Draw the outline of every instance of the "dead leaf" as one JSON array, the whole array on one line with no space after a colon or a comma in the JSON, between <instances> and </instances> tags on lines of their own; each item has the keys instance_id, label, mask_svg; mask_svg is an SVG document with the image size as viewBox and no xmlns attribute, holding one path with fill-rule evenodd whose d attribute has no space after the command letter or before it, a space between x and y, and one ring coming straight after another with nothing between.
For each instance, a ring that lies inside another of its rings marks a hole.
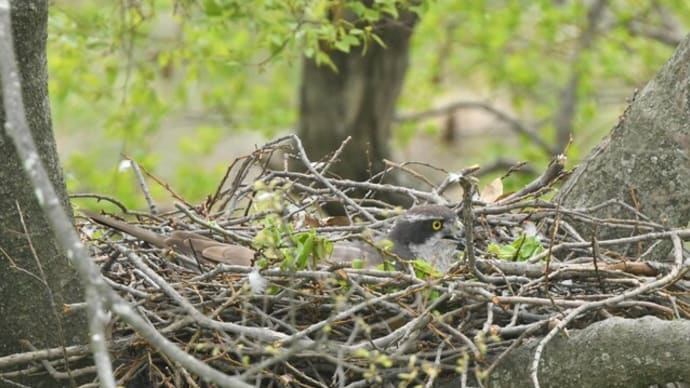
<instances>
[{"instance_id":1,"label":"dead leaf","mask_svg":"<svg viewBox=\"0 0 690 388\"><path fill-rule=\"evenodd\" d=\"M480 193L480 200L487 203L491 203L496 201L503 193L503 186L501 178L497 178L483 188Z\"/></svg>"},{"instance_id":2,"label":"dead leaf","mask_svg":"<svg viewBox=\"0 0 690 388\"><path fill-rule=\"evenodd\" d=\"M305 214L303 219L303 223L299 226L310 228L314 228L322 226L321 223L318 218L308 215Z\"/></svg>"},{"instance_id":3,"label":"dead leaf","mask_svg":"<svg viewBox=\"0 0 690 388\"><path fill-rule=\"evenodd\" d=\"M350 220L348 217L344 216L332 216L324 219L324 222L323 220L325 226L350 226L351 224Z\"/></svg>"},{"instance_id":4,"label":"dead leaf","mask_svg":"<svg viewBox=\"0 0 690 388\"><path fill-rule=\"evenodd\" d=\"M349 276L348 276L347 272L342 269L338 269L336 272L337 275L343 280L349 280Z\"/></svg>"}]
</instances>

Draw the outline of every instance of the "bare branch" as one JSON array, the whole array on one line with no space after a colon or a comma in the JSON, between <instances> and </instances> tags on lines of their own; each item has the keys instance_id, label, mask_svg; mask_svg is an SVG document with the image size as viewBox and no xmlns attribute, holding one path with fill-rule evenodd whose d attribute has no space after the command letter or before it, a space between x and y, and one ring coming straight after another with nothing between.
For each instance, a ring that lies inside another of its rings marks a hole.
<instances>
[{"instance_id":1,"label":"bare branch","mask_svg":"<svg viewBox=\"0 0 690 388\"><path fill-rule=\"evenodd\" d=\"M481 109L493 115L496 119L509 125L510 129L520 134L525 136L536 145L542 149L546 154L553 155L558 152L554 147L550 145L538 134L536 130L526 125L519 120L500 110L487 103L476 101L463 101L465 100L451 103L439 108L432 109L425 111L397 115L393 121L397 122L418 121L438 116L447 115L459 110L468 109Z\"/></svg>"}]
</instances>

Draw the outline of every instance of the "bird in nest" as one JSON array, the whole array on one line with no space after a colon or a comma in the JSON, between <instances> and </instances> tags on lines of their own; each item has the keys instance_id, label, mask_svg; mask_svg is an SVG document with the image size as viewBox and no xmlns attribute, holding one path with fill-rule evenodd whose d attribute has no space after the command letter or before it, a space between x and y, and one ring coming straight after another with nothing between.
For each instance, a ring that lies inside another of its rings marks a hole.
<instances>
[{"instance_id":1,"label":"bird in nest","mask_svg":"<svg viewBox=\"0 0 690 388\"><path fill-rule=\"evenodd\" d=\"M335 243L329 261L338 264L347 264L356 259L362 259L367 267L375 267L383 263L389 257L395 261L398 269L403 268L403 263L420 258L427 262L438 271L445 272L456 262L456 251L462 244L463 228L455 212L447 207L438 205L419 205L409 209L399 216L385 238L393 246L387 253L362 242L346 241ZM184 231L174 231L167 237L141 227L90 211L82 210L85 215L96 222L132 236L161 249L171 249L184 255L205 259L211 262L250 266L254 262L256 251L241 245L221 242L194 232Z\"/></svg>"}]
</instances>

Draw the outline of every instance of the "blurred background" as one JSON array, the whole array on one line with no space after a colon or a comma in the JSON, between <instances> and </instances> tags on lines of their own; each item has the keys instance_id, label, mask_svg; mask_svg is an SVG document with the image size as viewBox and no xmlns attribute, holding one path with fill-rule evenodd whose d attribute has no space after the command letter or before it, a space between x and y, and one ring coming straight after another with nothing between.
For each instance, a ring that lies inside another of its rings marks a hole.
<instances>
[{"instance_id":1,"label":"blurred background","mask_svg":"<svg viewBox=\"0 0 690 388\"><path fill-rule=\"evenodd\" d=\"M451 171L473 164L482 165L482 186L505 173L513 165L526 161L521 171L504 180L505 192L521 186L541 171L553 155L567 149L570 167L585 156L616 123L634 92L654 76L690 28L690 3L684 0L537 1L465 0L461 1L233 0L55 0L51 2L48 43L50 94L56 137L70 192L108 193L134 208L146 206L133 174L119 166L126 155L168 183L189 201L195 202L214 192L230 162L270 139L289 133L310 134L304 144L313 161L325 156L352 130L366 148L353 141L354 154L343 155L343 163L364 161L370 175L374 160L419 161ZM173 200L161 186L150 185L155 199L165 205ZM427 169L432 180L439 182L444 174ZM334 172L360 179L362 174L343 171Z\"/></svg>"}]
</instances>

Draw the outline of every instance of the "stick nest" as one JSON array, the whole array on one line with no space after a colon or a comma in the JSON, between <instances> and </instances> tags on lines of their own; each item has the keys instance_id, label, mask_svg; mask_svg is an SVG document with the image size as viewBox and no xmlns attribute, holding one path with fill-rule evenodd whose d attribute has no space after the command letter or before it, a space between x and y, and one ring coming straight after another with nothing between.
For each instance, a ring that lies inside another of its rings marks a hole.
<instances>
[{"instance_id":1,"label":"stick nest","mask_svg":"<svg viewBox=\"0 0 690 388\"><path fill-rule=\"evenodd\" d=\"M319 164L309 162L296 138L290 137L266 145L232 164L215 194L196 207L181 200L175 211L159 214L138 214L133 223L165 235L174 229L195 231L213 238L251 246L269 214L279 214L294 234L311 229L329 239L360 239L367 233L386 233L399 209L371 198L374 193L395 193L418 203L437 203L472 210L466 251L450 273L419 278L410 273L309 264L301 269L283 269L277 264L257 272L268 286L252 290L250 278L259 276L251 268L208 263L159 249L87 221L79 225L102 264L102 274L161 334L195 357L228 374L241 376L247 383L265 386L368 386L389 382L430 385L445 378L480 379L495 368L512 348L529 339L543 341L548 332L582 328L611 316L632 317L651 315L664 319L689 318L690 308L678 295L688 292L677 234L652 222L631 207L614 201L586 209L567 209L547 200L554 183L564 176L562 159L554 160L543 175L522 190L489 203L468 195L462 203L447 203L443 192L456 184L472 187L471 169L449 174L443 183L421 190L380 183L385 175L397 170L423 182L427 179L407 165L395 165L365 183L331 177L327 170L338 154ZM123 383L162 386L203 386L203 378L192 375L142 340L126 325L114 319L111 336L121 345L115 347L120 362L116 377ZM308 166L304 173L268 169L266 161L278 150ZM343 204L348 215L334 222L315 211L329 200ZM676 242L670 262L646 261L656 247ZM269 191L280 206L257 208L258 196ZM612 219L604 214L615 205L628 209L629 219ZM364 199L347 199L354 192L365 192ZM588 238L593 230L611 238Z\"/></svg>"}]
</instances>

